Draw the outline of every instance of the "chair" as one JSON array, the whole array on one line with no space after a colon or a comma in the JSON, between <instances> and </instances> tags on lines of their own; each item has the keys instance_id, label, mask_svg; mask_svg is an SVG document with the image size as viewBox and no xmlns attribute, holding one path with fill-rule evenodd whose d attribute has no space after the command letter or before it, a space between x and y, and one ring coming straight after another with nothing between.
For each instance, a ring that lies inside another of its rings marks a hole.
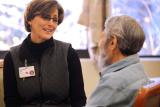
<instances>
[{"instance_id":1,"label":"chair","mask_svg":"<svg viewBox=\"0 0 160 107\"><path fill-rule=\"evenodd\" d=\"M160 78L151 78L148 84L147 84L140 88L137 95L135 100L134 105L133 107L160 107Z\"/></svg>"}]
</instances>

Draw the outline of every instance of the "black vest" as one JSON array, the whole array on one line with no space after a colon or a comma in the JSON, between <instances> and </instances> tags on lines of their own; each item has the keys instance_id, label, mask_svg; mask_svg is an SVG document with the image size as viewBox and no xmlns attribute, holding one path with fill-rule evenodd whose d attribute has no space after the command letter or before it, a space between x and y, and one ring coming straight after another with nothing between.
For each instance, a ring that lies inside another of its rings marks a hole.
<instances>
[{"instance_id":1,"label":"black vest","mask_svg":"<svg viewBox=\"0 0 160 107\"><path fill-rule=\"evenodd\" d=\"M16 78L17 80L17 85L18 91L23 102L21 107L70 107L69 96L69 73L68 69L67 60L68 49L70 45L70 44L54 40L54 46L47 49L43 53L40 61L30 61L26 59L22 61L19 56L21 50L20 49L21 45L11 48L11 53L14 65ZM25 66L25 60L26 60L27 66L34 66L35 72L35 76L31 77L21 78L19 76L19 68Z\"/></svg>"}]
</instances>

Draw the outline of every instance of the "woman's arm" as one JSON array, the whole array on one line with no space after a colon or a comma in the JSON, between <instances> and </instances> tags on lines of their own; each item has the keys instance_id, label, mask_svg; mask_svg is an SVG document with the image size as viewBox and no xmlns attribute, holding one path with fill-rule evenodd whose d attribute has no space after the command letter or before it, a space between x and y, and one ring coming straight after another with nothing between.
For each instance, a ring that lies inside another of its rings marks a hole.
<instances>
[{"instance_id":1,"label":"woman's arm","mask_svg":"<svg viewBox=\"0 0 160 107\"><path fill-rule=\"evenodd\" d=\"M68 59L67 57L68 63L69 74L70 80L70 93L71 103L72 107L80 107L85 106L86 102L86 97L84 87L84 85L82 71L81 65L78 55L74 49L70 46L69 48L68 55Z\"/></svg>"},{"instance_id":2,"label":"woman's arm","mask_svg":"<svg viewBox=\"0 0 160 107\"><path fill-rule=\"evenodd\" d=\"M17 89L17 85L14 68L13 63L10 52L9 51L5 57L4 62L3 72L3 76L4 92L4 97L5 107L19 107L19 105L18 105L20 101L19 98L19 97Z\"/></svg>"}]
</instances>

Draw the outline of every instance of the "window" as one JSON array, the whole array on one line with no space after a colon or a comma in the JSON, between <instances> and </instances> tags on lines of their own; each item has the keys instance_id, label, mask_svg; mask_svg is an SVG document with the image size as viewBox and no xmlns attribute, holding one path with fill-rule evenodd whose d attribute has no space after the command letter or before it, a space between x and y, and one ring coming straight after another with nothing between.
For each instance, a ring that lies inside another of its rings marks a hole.
<instances>
[{"instance_id":1,"label":"window","mask_svg":"<svg viewBox=\"0 0 160 107\"><path fill-rule=\"evenodd\" d=\"M28 3L32 0L0 0L0 44L0 51L5 51L9 49L12 46L20 44L28 34L29 33L25 31L23 19L24 10L26 7L27 3ZM64 9L65 13L65 17L62 23L57 29L54 35L54 38L58 40L60 40L71 43L73 47L74 48L78 50L87 50L87 29L85 26L78 24L78 21L77 23L81 10L82 12L82 6L83 0L58 0Z\"/></svg>"},{"instance_id":2,"label":"window","mask_svg":"<svg viewBox=\"0 0 160 107\"><path fill-rule=\"evenodd\" d=\"M143 46L143 48L139 54L142 56L160 56L160 14L159 16L160 10L160 1L158 0L110 0L111 8L111 15L116 15L125 14L133 17L140 23L144 30L146 35L146 40Z\"/></svg>"}]
</instances>

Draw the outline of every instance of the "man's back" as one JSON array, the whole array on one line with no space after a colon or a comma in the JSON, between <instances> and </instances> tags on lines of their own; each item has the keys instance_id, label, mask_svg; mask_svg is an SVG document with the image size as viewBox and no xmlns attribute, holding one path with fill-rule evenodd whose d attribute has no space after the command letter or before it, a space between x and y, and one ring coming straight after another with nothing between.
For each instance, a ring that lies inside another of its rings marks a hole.
<instances>
[{"instance_id":1,"label":"man's back","mask_svg":"<svg viewBox=\"0 0 160 107\"><path fill-rule=\"evenodd\" d=\"M98 86L91 96L90 97L87 104L87 107L100 107L98 106L107 107L131 107L133 103L134 99L138 89L149 80L145 73L142 65L139 61L139 59L137 55L131 55L133 56L126 57L126 58L122 60L103 69L102 73L101 74L101 78Z\"/></svg>"}]
</instances>

